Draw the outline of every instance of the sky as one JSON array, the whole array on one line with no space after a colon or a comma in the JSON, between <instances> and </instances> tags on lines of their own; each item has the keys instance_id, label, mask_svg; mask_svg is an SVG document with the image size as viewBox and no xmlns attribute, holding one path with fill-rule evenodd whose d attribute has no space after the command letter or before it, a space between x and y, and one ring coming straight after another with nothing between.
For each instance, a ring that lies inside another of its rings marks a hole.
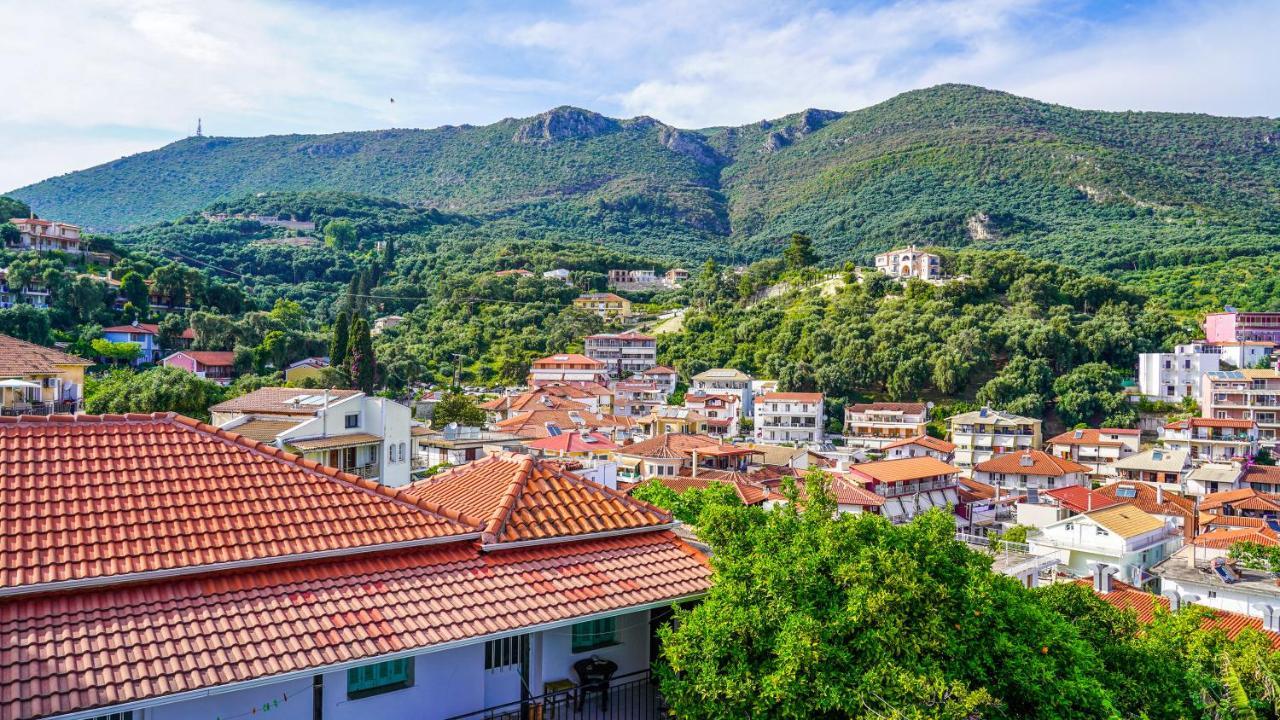
<instances>
[{"instance_id":1,"label":"sky","mask_svg":"<svg viewBox=\"0 0 1280 720\"><path fill-rule=\"evenodd\" d=\"M853 111L907 90L949 82L970 83L1080 108L1280 116L1280 17L1276 0L1231 0L1148 2L1048 0L939 0L843 2L788 0L484 1L316 0L0 0L0 27L8 28L0 52L9 91L0 103L0 192L167 144L193 134L199 117L206 135L237 136L487 123L570 104L618 117L648 115L681 128L748 123L812 107Z\"/></svg>"}]
</instances>

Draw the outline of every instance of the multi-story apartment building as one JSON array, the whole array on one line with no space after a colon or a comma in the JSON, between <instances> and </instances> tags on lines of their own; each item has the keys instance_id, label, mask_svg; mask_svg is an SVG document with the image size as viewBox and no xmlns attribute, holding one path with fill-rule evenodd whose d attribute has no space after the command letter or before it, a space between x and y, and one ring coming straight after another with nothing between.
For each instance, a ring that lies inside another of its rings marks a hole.
<instances>
[{"instance_id":1,"label":"multi-story apartment building","mask_svg":"<svg viewBox=\"0 0 1280 720\"><path fill-rule=\"evenodd\" d=\"M0 309L13 307L18 304L24 304L39 308L47 308L49 304L50 293L48 289L40 280L32 279L23 287L11 286L8 281L8 273L6 268L0 268Z\"/></svg>"},{"instance_id":2,"label":"multi-story apartment building","mask_svg":"<svg viewBox=\"0 0 1280 720\"><path fill-rule=\"evenodd\" d=\"M527 382L532 386L536 387L552 383L565 383L575 385L581 385L587 383L605 385L609 382L609 374L605 363L580 354L559 354L536 360L532 363Z\"/></svg>"},{"instance_id":3,"label":"multi-story apartment building","mask_svg":"<svg viewBox=\"0 0 1280 720\"><path fill-rule=\"evenodd\" d=\"M918 514L934 507L955 507L959 505L958 488L959 468L928 455L912 458L876 461L850 466L847 477L885 500L879 512L893 523L906 522Z\"/></svg>"},{"instance_id":4,"label":"multi-story apartment building","mask_svg":"<svg viewBox=\"0 0 1280 720\"><path fill-rule=\"evenodd\" d=\"M1263 341L1280 345L1280 312L1244 312L1228 307L1224 312L1207 314L1203 326L1207 342L1213 343L1224 342Z\"/></svg>"},{"instance_id":5,"label":"multi-story apartment building","mask_svg":"<svg viewBox=\"0 0 1280 720\"><path fill-rule=\"evenodd\" d=\"M948 417L949 439L956 445L955 464L963 469L969 469L1000 454L1040 447L1042 437L1042 420L1024 417L1003 411L984 407L978 410Z\"/></svg>"},{"instance_id":6,"label":"multi-story apartment building","mask_svg":"<svg viewBox=\"0 0 1280 720\"><path fill-rule=\"evenodd\" d=\"M928 420L928 407L923 403L905 403L878 402L849 405L845 407L844 434L847 444L863 448L878 449L895 442L924 435Z\"/></svg>"},{"instance_id":7,"label":"multi-story apartment building","mask_svg":"<svg viewBox=\"0 0 1280 720\"><path fill-rule=\"evenodd\" d=\"M1072 486L1084 486L1088 484L1089 468L1070 459L1055 456L1040 450L1026 449L1016 453L1005 453L975 465L973 469L973 479L995 487L1002 488L1015 494Z\"/></svg>"},{"instance_id":8,"label":"multi-story apartment building","mask_svg":"<svg viewBox=\"0 0 1280 720\"><path fill-rule=\"evenodd\" d=\"M955 447L954 443L926 435L901 440L881 446L880 450L887 460L917 457L930 456L943 462L950 463L954 462Z\"/></svg>"},{"instance_id":9,"label":"multi-story apartment building","mask_svg":"<svg viewBox=\"0 0 1280 720\"><path fill-rule=\"evenodd\" d=\"M761 395L755 407L754 437L757 442L809 444L819 444L823 443L825 421L824 398L821 393L778 392Z\"/></svg>"},{"instance_id":10,"label":"multi-story apartment building","mask_svg":"<svg viewBox=\"0 0 1280 720\"><path fill-rule=\"evenodd\" d=\"M877 270L892 277L903 279L913 277L925 280L941 278L942 273L940 256L920 250L912 245L905 248L888 251L875 255L875 265Z\"/></svg>"},{"instance_id":11,"label":"multi-story apartment building","mask_svg":"<svg viewBox=\"0 0 1280 720\"><path fill-rule=\"evenodd\" d=\"M1237 368L1253 368L1270 360L1277 344L1267 341L1233 341L1213 343L1213 347L1218 348L1221 354L1221 363Z\"/></svg>"},{"instance_id":12,"label":"multi-story apartment building","mask_svg":"<svg viewBox=\"0 0 1280 720\"><path fill-rule=\"evenodd\" d=\"M581 310L595 314L607 321L622 320L632 316L632 306L630 301L613 293L590 293L578 297L573 302L574 306Z\"/></svg>"},{"instance_id":13,"label":"multi-story apartment building","mask_svg":"<svg viewBox=\"0 0 1280 720\"><path fill-rule=\"evenodd\" d=\"M385 398L371 397L354 390L334 390L322 391L280 387L266 387L211 407L212 422L222 428L296 453L310 460L395 487L409 484L411 462L411 412L408 407Z\"/></svg>"},{"instance_id":14,"label":"multi-story apartment building","mask_svg":"<svg viewBox=\"0 0 1280 720\"><path fill-rule=\"evenodd\" d=\"M665 404L666 393L654 382L637 379L616 382L613 386L613 409L615 414L630 417L646 417L653 413L655 409Z\"/></svg>"},{"instance_id":15,"label":"multi-story apartment building","mask_svg":"<svg viewBox=\"0 0 1280 720\"><path fill-rule=\"evenodd\" d=\"M1204 372L1218 371L1222 352L1219 347L1206 343L1193 343L1176 346L1173 353L1139 353L1138 385L1141 393L1151 399L1178 403L1185 397L1200 398L1200 381Z\"/></svg>"},{"instance_id":16,"label":"multi-story apartment building","mask_svg":"<svg viewBox=\"0 0 1280 720\"><path fill-rule=\"evenodd\" d=\"M81 234L78 226L60 222L31 218L13 218L9 222L18 228L19 234L18 240L8 245L9 249L81 253Z\"/></svg>"},{"instance_id":17,"label":"multi-story apartment building","mask_svg":"<svg viewBox=\"0 0 1280 720\"><path fill-rule=\"evenodd\" d=\"M584 341L584 353L587 357L604 362L612 378L625 378L637 373L641 373L657 365L656 338L630 330L622 333L606 333L587 336Z\"/></svg>"},{"instance_id":18,"label":"multi-story apartment building","mask_svg":"<svg viewBox=\"0 0 1280 720\"><path fill-rule=\"evenodd\" d=\"M741 413L739 407L741 400L740 396L732 393L714 394L699 390L693 390L686 393L684 407L700 414L708 419L708 432L731 437L737 436L739 432L739 420Z\"/></svg>"},{"instance_id":19,"label":"multi-story apartment building","mask_svg":"<svg viewBox=\"0 0 1280 720\"><path fill-rule=\"evenodd\" d=\"M1196 464L1208 462L1225 462L1253 457L1259 449L1259 433L1257 423L1251 420L1207 418L1186 419L1166 424L1160 429L1160 439L1164 446L1172 450L1187 450L1191 461Z\"/></svg>"},{"instance_id":20,"label":"multi-story apartment building","mask_svg":"<svg viewBox=\"0 0 1280 720\"><path fill-rule=\"evenodd\" d=\"M753 404L752 377L741 371L729 368L717 368L698 373L691 378L691 389L711 393L720 394L731 392L741 397L740 407L743 417L751 417L754 411Z\"/></svg>"},{"instance_id":21,"label":"multi-story apartment building","mask_svg":"<svg viewBox=\"0 0 1280 720\"><path fill-rule=\"evenodd\" d=\"M1260 446L1274 449L1280 436L1280 371L1273 369L1244 369L1231 371L1221 371L1206 373L1203 380L1200 399L1201 413L1204 417L1218 419L1251 420L1257 424Z\"/></svg>"},{"instance_id":22,"label":"multi-story apartment building","mask_svg":"<svg viewBox=\"0 0 1280 720\"><path fill-rule=\"evenodd\" d=\"M678 383L678 374L676 370L667 366L656 366L646 370L641 373L642 379L655 382L663 393L664 398L674 392Z\"/></svg>"},{"instance_id":23,"label":"multi-story apartment building","mask_svg":"<svg viewBox=\"0 0 1280 720\"><path fill-rule=\"evenodd\" d=\"M1134 429L1110 428L1082 428L1065 432L1048 440L1047 444L1049 452L1056 457L1071 460L1089 468L1089 473L1094 476L1108 476L1114 473L1113 463L1117 460L1139 452L1141 448L1141 431Z\"/></svg>"}]
</instances>

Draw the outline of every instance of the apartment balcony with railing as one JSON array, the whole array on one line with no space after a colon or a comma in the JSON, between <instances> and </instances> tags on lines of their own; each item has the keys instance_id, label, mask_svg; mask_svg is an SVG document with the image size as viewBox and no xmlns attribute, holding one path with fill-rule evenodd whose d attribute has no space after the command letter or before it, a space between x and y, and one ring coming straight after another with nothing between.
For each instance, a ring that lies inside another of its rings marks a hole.
<instances>
[{"instance_id":1,"label":"apartment balcony with railing","mask_svg":"<svg viewBox=\"0 0 1280 720\"><path fill-rule=\"evenodd\" d=\"M451 717L446 720L523 720L530 718L565 720L657 720L668 717L666 707L648 670L644 670L612 678L604 685L566 685L541 694Z\"/></svg>"},{"instance_id":2,"label":"apartment balcony with railing","mask_svg":"<svg viewBox=\"0 0 1280 720\"><path fill-rule=\"evenodd\" d=\"M815 417L806 417L768 416L760 416L757 421L759 426L763 428L780 429L803 429L810 430L815 429L818 425Z\"/></svg>"}]
</instances>

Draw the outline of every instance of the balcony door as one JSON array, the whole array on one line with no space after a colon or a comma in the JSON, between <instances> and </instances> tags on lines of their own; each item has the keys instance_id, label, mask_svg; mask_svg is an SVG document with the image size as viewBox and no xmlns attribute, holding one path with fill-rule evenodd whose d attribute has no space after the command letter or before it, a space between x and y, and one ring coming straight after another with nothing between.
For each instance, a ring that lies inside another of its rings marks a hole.
<instances>
[{"instance_id":1,"label":"balcony door","mask_svg":"<svg viewBox=\"0 0 1280 720\"><path fill-rule=\"evenodd\" d=\"M484 646L484 680L485 706L490 708L518 702L523 703L529 696L527 690L529 678L528 672L530 651L528 635L519 635L486 642Z\"/></svg>"}]
</instances>

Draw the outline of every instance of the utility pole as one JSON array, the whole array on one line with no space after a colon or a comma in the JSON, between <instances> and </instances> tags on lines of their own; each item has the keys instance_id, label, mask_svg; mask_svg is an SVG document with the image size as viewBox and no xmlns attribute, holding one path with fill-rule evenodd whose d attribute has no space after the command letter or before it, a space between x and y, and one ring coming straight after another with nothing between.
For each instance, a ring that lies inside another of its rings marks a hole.
<instances>
[{"instance_id":1,"label":"utility pole","mask_svg":"<svg viewBox=\"0 0 1280 720\"><path fill-rule=\"evenodd\" d=\"M202 128L202 118L198 118L197 123L197 127L195 135L197 137L203 137Z\"/></svg>"},{"instance_id":2,"label":"utility pole","mask_svg":"<svg viewBox=\"0 0 1280 720\"><path fill-rule=\"evenodd\" d=\"M451 354L455 361L455 366L453 386L455 390L459 388L460 376L460 361L467 356L455 353L456 354Z\"/></svg>"}]
</instances>

